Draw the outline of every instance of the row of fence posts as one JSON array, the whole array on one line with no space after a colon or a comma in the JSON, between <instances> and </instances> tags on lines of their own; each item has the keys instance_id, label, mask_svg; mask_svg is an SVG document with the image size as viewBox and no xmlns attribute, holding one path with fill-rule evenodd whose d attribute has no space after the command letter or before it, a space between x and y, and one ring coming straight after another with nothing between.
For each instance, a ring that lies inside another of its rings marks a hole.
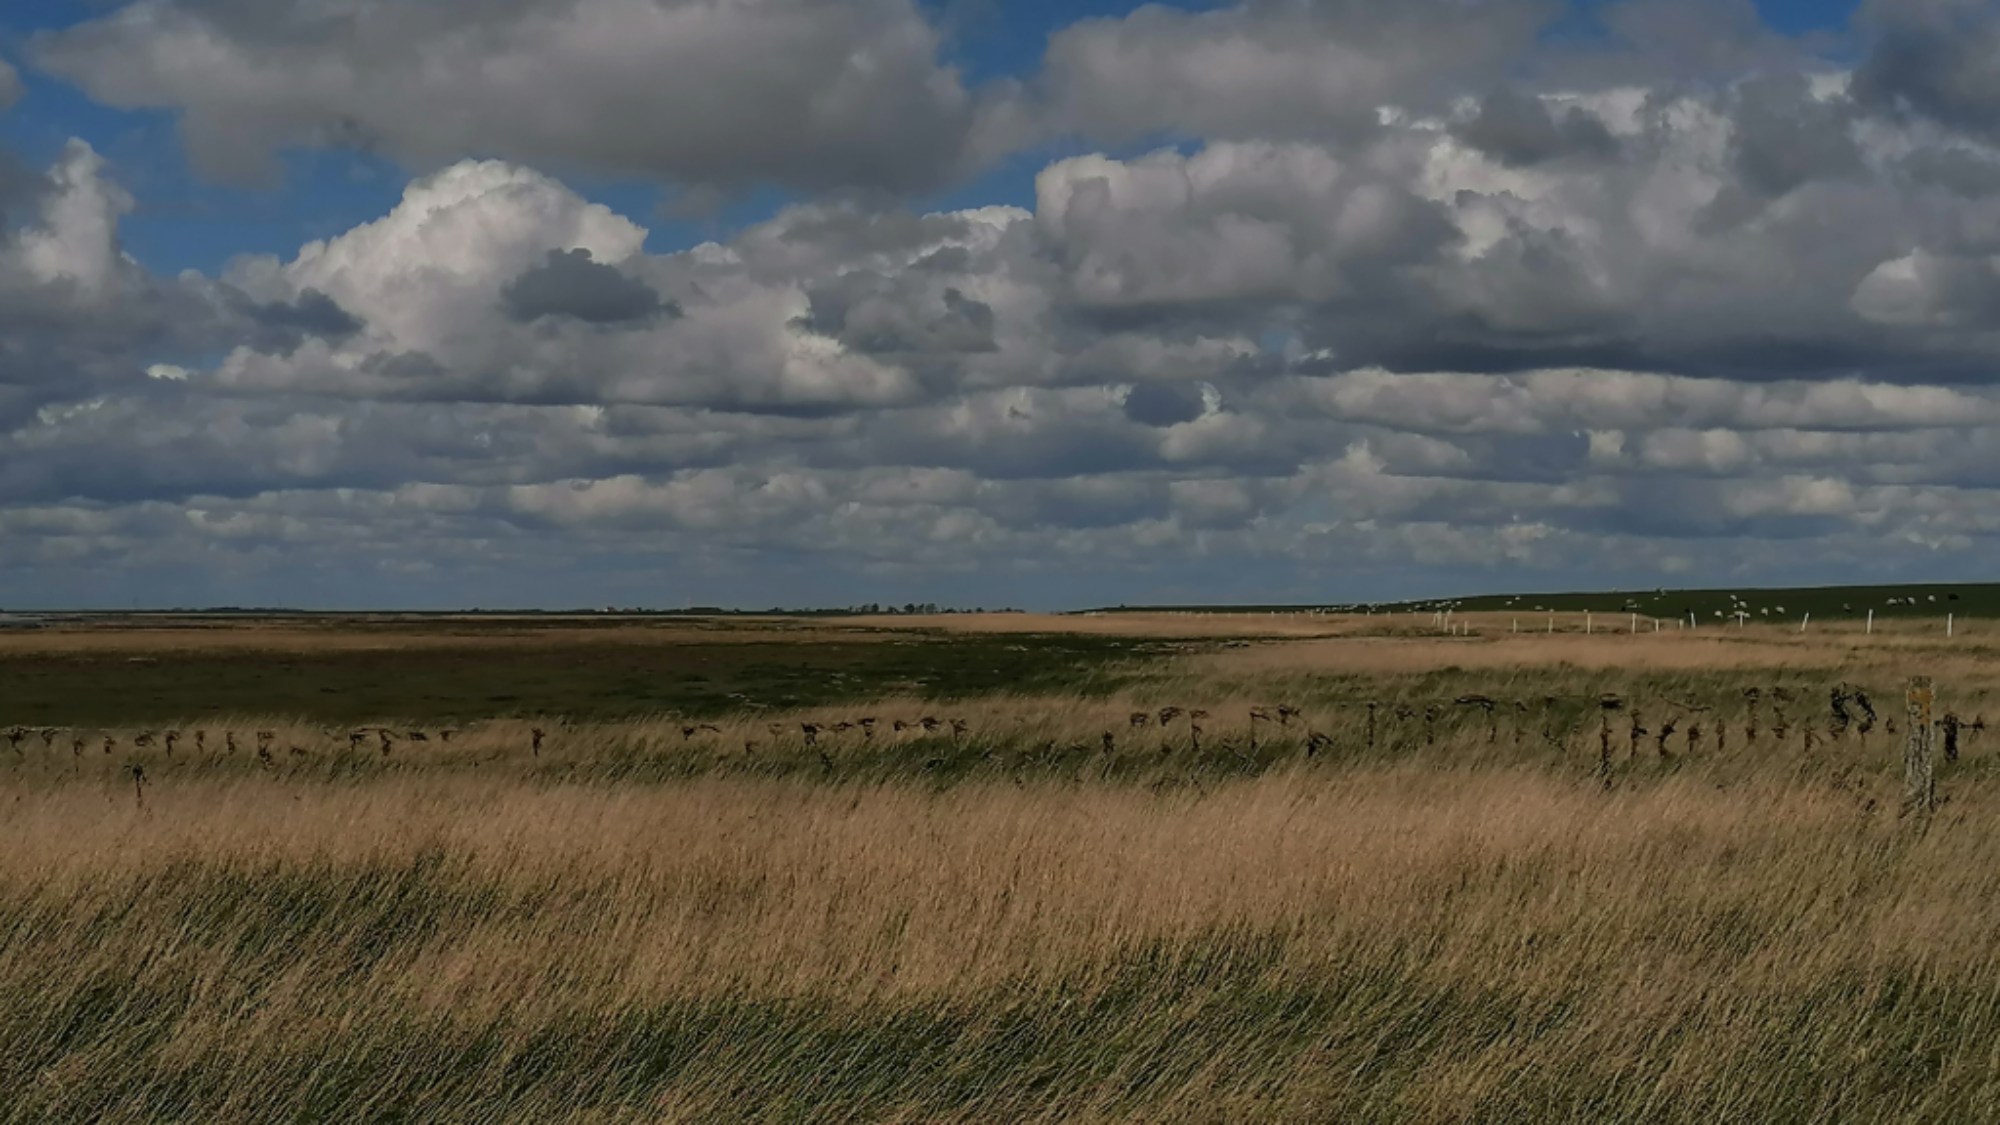
<instances>
[{"instance_id":1,"label":"row of fence posts","mask_svg":"<svg viewBox=\"0 0 2000 1125\"><path fill-rule=\"evenodd\" d=\"M1455 628L1450 622L1451 612L1443 611L1433 615L1433 622L1441 628L1457 634L1461 628L1469 635L1469 625L1463 624ZM1695 614L1691 611L1686 618L1677 620L1677 628L1684 630L1698 629L1699 623ZM1595 632L1592 611L1584 611L1584 633L1589 636ZM1955 638L1955 613L1947 613L1945 633L1948 638ZM1873 636L1874 610L1868 610L1865 623L1865 634ZM1800 634L1808 631L1812 614L1808 612L1801 617L1798 627ZM1556 612L1547 614L1546 632L1552 634L1556 631ZM1639 635L1639 614L1631 614L1629 633ZM1654 634L1661 632L1662 619L1656 616L1649 616ZM1510 631L1516 635L1521 632L1519 615L1511 619ZM1740 627L1749 617L1748 613L1739 612L1734 615Z\"/></svg>"},{"instance_id":2,"label":"row of fence posts","mask_svg":"<svg viewBox=\"0 0 2000 1125\"><path fill-rule=\"evenodd\" d=\"M1906 696L1907 712L1904 755L1904 781L1901 811L1904 816L1915 814L1926 817L1937 807L1935 756L1934 686L1931 677L1918 676L1911 678ZM1609 786L1612 766L1612 738L1608 713L1623 707L1623 701L1614 696L1605 696L1599 704L1605 718L1600 726L1598 774ZM1945 720L1949 735L1955 737L1957 720L1948 715ZM1636 753L1640 731L1634 716L1633 747ZM1370 745L1373 741L1374 705L1370 704ZM1947 757L1953 757L1954 741L1947 737Z\"/></svg>"}]
</instances>

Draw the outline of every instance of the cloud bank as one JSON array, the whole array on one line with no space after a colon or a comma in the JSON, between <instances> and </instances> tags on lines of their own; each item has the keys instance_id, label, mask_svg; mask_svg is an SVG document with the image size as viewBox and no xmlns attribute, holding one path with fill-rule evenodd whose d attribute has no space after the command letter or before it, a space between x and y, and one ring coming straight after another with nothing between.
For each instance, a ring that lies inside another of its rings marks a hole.
<instances>
[{"instance_id":1,"label":"cloud bank","mask_svg":"<svg viewBox=\"0 0 2000 1125\"><path fill-rule=\"evenodd\" d=\"M196 162L220 176L255 177L290 146L364 146L406 161L418 174L388 214L285 256L241 256L216 276L155 277L120 251L118 224L136 203L91 146L76 141L47 172L0 177L0 539L0 602L101 600L142 580L184 602L583 602L906 600L1064 604L1156 598L1346 600L1450 586L1972 575L2000 532L2000 166L1991 10L1955 0L1869 6L1856 20L1859 62L1840 65L1724 6L1696 30L1663 5L1620 5L1586 45L1548 36L1546 6L1252 2L1196 13L1158 6L1061 30L1034 75L968 87L922 9L894 0L517 0L482 6L147 0L34 43L35 63L109 104L172 109ZM796 200L767 220L682 251L648 252L645 217L615 213L565 185L563 168L648 176L696 193L778 183ZM1028 205L927 210L909 200L1053 138L1086 153L1047 159Z\"/></svg>"}]
</instances>

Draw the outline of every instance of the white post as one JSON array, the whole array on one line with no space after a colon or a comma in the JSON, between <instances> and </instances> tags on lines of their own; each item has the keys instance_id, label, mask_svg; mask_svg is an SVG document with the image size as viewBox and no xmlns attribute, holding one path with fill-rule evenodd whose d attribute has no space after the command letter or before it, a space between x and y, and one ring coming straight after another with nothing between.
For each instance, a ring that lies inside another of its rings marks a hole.
<instances>
[{"instance_id":1,"label":"white post","mask_svg":"<svg viewBox=\"0 0 2000 1125\"><path fill-rule=\"evenodd\" d=\"M1691 610L1688 616L1687 627L1691 629L1697 628L1697 624L1695 612Z\"/></svg>"},{"instance_id":2,"label":"white post","mask_svg":"<svg viewBox=\"0 0 2000 1125\"><path fill-rule=\"evenodd\" d=\"M1519 629L1518 617L1513 619L1512 626L1512 632L1518 635Z\"/></svg>"},{"instance_id":3,"label":"white post","mask_svg":"<svg viewBox=\"0 0 2000 1125\"><path fill-rule=\"evenodd\" d=\"M1591 635L1593 631L1591 611L1586 611L1586 635Z\"/></svg>"},{"instance_id":4,"label":"white post","mask_svg":"<svg viewBox=\"0 0 2000 1125\"><path fill-rule=\"evenodd\" d=\"M1631 626L1630 630L1633 635L1636 635L1637 631L1637 620L1636 613L1631 614Z\"/></svg>"},{"instance_id":5,"label":"white post","mask_svg":"<svg viewBox=\"0 0 2000 1125\"><path fill-rule=\"evenodd\" d=\"M1954 636L1954 614L1947 613L1947 638Z\"/></svg>"},{"instance_id":6,"label":"white post","mask_svg":"<svg viewBox=\"0 0 2000 1125\"><path fill-rule=\"evenodd\" d=\"M1867 612L1867 622L1865 635L1872 635L1872 627L1874 612L1871 607Z\"/></svg>"},{"instance_id":7,"label":"white post","mask_svg":"<svg viewBox=\"0 0 2000 1125\"><path fill-rule=\"evenodd\" d=\"M1554 614L1552 611L1548 619L1547 628L1548 634L1552 635L1554 630Z\"/></svg>"},{"instance_id":8,"label":"white post","mask_svg":"<svg viewBox=\"0 0 2000 1125\"><path fill-rule=\"evenodd\" d=\"M1806 632L1810 621L1810 613L1808 612L1803 616L1800 628L1802 634Z\"/></svg>"}]
</instances>

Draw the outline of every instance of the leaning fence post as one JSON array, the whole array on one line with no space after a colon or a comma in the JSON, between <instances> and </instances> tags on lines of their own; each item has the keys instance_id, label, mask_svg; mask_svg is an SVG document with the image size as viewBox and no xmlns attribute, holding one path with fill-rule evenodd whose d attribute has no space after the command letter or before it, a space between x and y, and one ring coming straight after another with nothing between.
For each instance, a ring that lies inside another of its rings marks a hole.
<instances>
[{"instance_id":1,"label":"leaning fence post","mask_svg":"<svg viewBox=\"0 0 2000 1125\"><path fill-rule=\"evenodd\" d=\"M1932 751L1932 708L1934 695L1931 678L1927 677L1912 677L1907 695L1907 724L1904 763L1904 789L1902 810L1905 815L1914 810L1927 814L1935 807L1935 778Z\"/></svg>"}]
</instances>

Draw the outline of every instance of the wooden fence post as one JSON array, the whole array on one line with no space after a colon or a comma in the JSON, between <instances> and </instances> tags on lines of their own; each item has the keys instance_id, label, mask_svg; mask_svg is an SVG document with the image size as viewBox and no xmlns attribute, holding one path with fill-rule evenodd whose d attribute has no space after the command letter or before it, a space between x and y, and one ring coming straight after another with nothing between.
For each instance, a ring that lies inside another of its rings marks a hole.
<instances>
[{"instance_id":1,"label":"wooden fence post","mask_svg":"<svg viewBox=\"0 0 2000 1125\"><path fill-rule=\"evenodd\" d=\"M1928 815L1935 808L1935 781L1932 732L1933 686L1930 677L1912 677L1907 695L1907 724L1904 760L1904 787L1902 811L1905 816L1914 810Z\"/></svg>"}]
</instances>

